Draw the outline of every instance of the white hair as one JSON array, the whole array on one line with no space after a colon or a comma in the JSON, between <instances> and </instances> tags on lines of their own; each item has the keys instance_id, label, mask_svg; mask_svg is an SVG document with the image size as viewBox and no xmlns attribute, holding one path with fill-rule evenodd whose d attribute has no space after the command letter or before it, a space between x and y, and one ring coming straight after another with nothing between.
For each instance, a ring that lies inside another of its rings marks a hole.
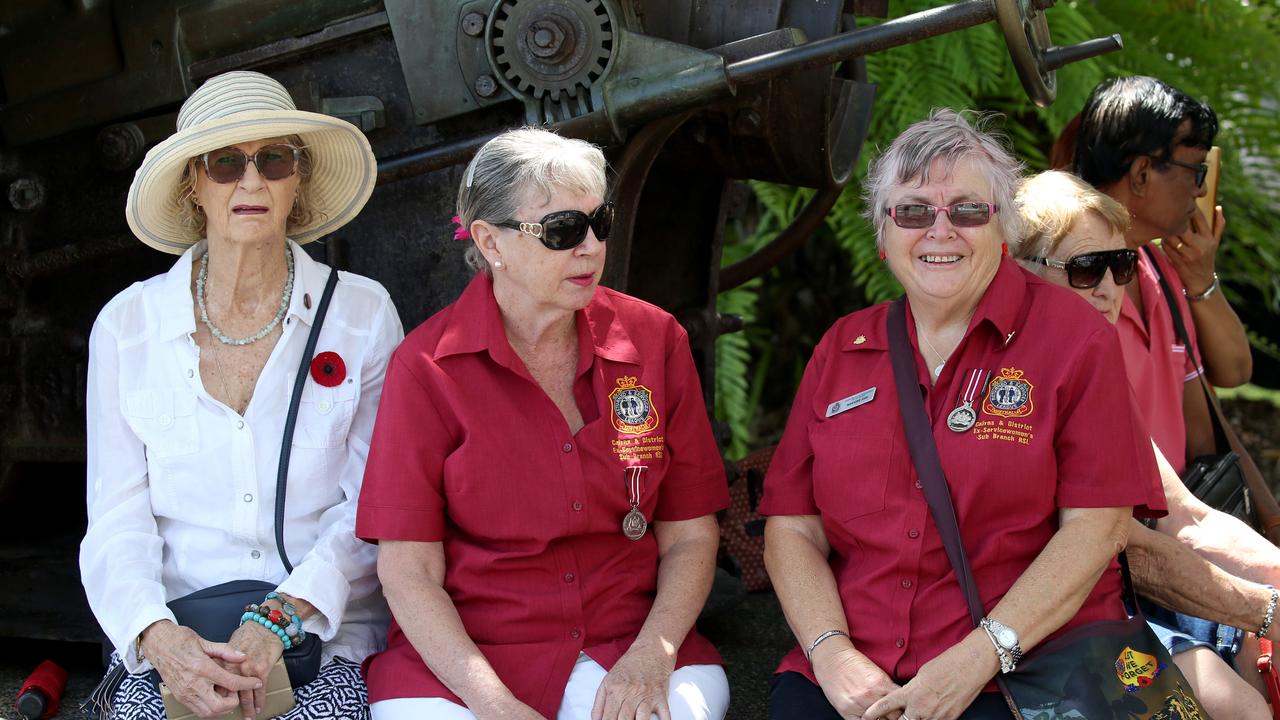
<instances>
[{"instance_id":1,"label":"white hair","mask_svg":"<svg viewBox=\"0 0 1280 720\"><path fill-rule=\"evenodd\" d=\"M599 147L585 141L562 137L552 132L532 127L524 127L505 132L484 144L467 167L459 190L456 209L463 228L468 228L475 219L496 223L513 220L520 206L539 193L549 198L559 189L603 198L606 190L605 159ZM473 242L464 255L467 264L478 271L489 272L488 262Z\"/></svg>"},{"instance_id":2,"label":"white hair","mask_svg":"<svg viewBox=\"0 0 1280 720\"><path fill-rule=\"evenodd\" d=\"M1015 194L1024 167L1006 148L1005 137L987 129L997 116L991 113L960 113L948 108L935 108L926 119L913 124L900 134L872 164L865 182L865 213L875 230L877 247L883 248L888 198L894 188L909 184L919 188L929 182L932 164L940 160L945 178L962 159L971 159L978 163L991 185L993 196L991 200L998 208L996 219L1004 241L1011 242L1021 238L1022 221L1015 205ZM966 118L967 114L975 116L972 123Z\"/></svg>"}]
</instances>

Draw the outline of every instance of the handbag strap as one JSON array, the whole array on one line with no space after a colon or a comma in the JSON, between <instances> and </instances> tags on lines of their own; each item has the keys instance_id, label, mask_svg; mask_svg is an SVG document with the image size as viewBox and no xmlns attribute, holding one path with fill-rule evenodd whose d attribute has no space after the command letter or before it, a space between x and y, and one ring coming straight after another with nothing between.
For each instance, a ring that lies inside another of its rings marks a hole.
<instances>
[{"instance_id":1,"label":"handbag strap","mask_svg":"<svg viewBox=\"0 0 1280 720\"><path fill-rule=\"evenodd\" d=\"M978 593L967 554L964 548L952 499L941 465L931 427L925 411L915 364L906 329L905 299L900 298L890 305L887 316L887 334L895 383L911 457L936 526L939 531L944 547L965 597L974 626L978 626L985 612Z\"/></svg>"},{"instance_id":2,"label":"handbag strap","mask_svg":"<svg viewBox=\"0 0 1280 720\"><path fill-rule=\"evenodd\" d=\"M1275 544L1280 544L1280 506L1260 470L1227 420L1215 395L1210 389L1198 355L1190 340L1176 297L1150 247L1145 245L1143 249L1153 266L1163 294L1170 310L1175 330L1199 370L1198 379L1209 409L1210 420L1213 424L1216 450L1221 454L1229 450L1238 455L1240 467L1247 491L1246 506L1265 536Z\"/></svg>"},{"instance_id":3,"label":"handbag strap","mask_svg":"<svg viewBox=\"0 0 1280 720\"><path fill-rule=\"evenodd\" d=\"M1204 367L1197 350L1191 340L1175 295L1150 246L1146 245L1142 248L1155 272L1164 297L1171 314L1173 324L1178 338L1183 344L1194 366L1200 371L1196 374L1210 410L1210 419L1213 426L1216 447L1220 453L1231 445L1226 435L1226 424L1205 379Z\"/></svg>"},{"instance_id":4,"label":"handbag strap","mask_svg":"<svg viewBox=\"0 0 1280 720\"><path fill-rule=\"evenodd\" d=\"M313 319L309 335L296 376L284 429L276 482L275 525L275 537L279 556L287 571L292 574L293 568L286 551L284 539L284 510L288 471L293 437L301 398L324 319L338 280L338 270L331 269Z\"/></svg>"},{"instance_id":5,"label":"handbag strap","mask_svg":"<svg viewBox=\"0 0 1280 720\"><path fill-rule=\"evenodd\" d=\"M910 454L926 500L947 554L965 597L973 624L976 628L985 614L959 528L958 521L948 484L941 465L931 425L926 414L915 365L914 356L906 332L905 300L901 298L890 305L886 321L892 367ZM1126 557L1122 551L1119 556L1124 592L1138 613L1138 603Z\"/></svg>"}]
</instances>

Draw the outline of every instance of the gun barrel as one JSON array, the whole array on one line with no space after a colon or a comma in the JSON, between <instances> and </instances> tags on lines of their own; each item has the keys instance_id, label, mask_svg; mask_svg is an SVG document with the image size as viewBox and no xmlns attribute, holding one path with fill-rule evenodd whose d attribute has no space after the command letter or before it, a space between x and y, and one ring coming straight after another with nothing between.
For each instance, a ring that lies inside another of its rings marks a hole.
<instances>
[{"instance_id":1,"label":"gun barrel","mask_svg":"<svg viewBox=\"0 0 1280 720\"><path fill-rule=\"evenodd\" d=\"M995 18L993 0L967 0L962 2L923 11L875 25L816 40L796 47L781 50L729 64L726 68L726 74L733 83L749 84L767 81L790 73L827 65L986 23Z\"/></svg>"}]
</instances>

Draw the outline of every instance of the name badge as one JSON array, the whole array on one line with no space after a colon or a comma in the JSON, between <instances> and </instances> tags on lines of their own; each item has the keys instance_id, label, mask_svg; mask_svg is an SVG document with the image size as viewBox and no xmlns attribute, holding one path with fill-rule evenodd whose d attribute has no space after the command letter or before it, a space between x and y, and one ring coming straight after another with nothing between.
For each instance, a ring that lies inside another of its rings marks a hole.
<instances>
[{"instance_id":1,"label":"name badge","mask_svg":"<svg viewBox=\"0 0 1280 720\"><path fill-rule=\"evenodd\" d=\"M865 390L830 404L827 409L826 414L828 418L839 414L867 403L874 399L876 392L876 386Z\"/></svg>"}]
</instances>

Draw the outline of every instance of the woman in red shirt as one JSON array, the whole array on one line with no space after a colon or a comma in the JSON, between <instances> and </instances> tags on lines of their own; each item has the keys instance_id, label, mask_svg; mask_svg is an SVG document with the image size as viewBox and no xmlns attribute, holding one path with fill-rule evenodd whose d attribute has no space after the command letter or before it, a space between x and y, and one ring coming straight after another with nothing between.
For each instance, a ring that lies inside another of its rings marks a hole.
<instances>
[{"instance_id":1,"label":"woman in red shirt","mask_svg":"<svg viewBox=\"0 0 1280 720\"><path fill-rule=\"evenodd\" d=\"M867 180L868 206L881 254L906 291L908 336L913 346L917 374L985 614L982 628L975 628L911 462L889 358L885 303L844 317L822 338L805 372L783 438L767 475L761 512L770 516L766 530L766 563L798 647L784 659L774 682L770 717L896 719L1009 718L1009 709L991 682L997 672L1013 670L1020 656L1058 631L1089 621L1125 618L1114 556L1124 547L1133 507L1164 509L1149 443L1139 436L1125 376L1113 368L1119 341L1104 318L1059 288L1035 277L1002 254L1004 239L1020 237L1013 199L1020 166L999 143L953 111L941 110L904 131L875 163Z\"/></svg>"},{"instance_id":2,"label":"woman in red shirt","mask_svg":"<svg viewBox=\"0 0 1280 720\"><path fill-rule=\"evenodd\" d=\"M713 514L729 502L723 466L711 433L685 333L670 315L651 305L599 286L613 211L605 196L604 157L595 146L527 127L506 133L484 145L468 167L458 196L459 235L472 241L466 259L478 272L461 297L410 334L391 360L360 500L356 535L380 543L379 574L393 614L388 649L365 664L374 720L409 718L721 719L728 706L728 686L715 649L692 628L711 586L719 533Z\"/></svg>"}]
</instances>

